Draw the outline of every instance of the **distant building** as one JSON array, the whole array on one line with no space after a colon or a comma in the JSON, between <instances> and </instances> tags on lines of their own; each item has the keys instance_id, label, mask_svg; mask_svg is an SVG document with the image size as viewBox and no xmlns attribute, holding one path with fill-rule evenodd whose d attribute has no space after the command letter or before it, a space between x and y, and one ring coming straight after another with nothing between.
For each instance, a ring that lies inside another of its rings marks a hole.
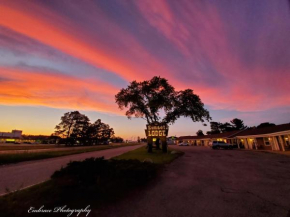
<instances>
[{"instance_id":1,"label":"distant building","mask_svg":"<svg viewBox=\"0 0 290 217\"><path fill-rule=\"evenodd\" d=\"M21 138L22 136L22 131L20 130L12 130L12 132L0 132L0 138Z\"/></svg>"}]
</instances>

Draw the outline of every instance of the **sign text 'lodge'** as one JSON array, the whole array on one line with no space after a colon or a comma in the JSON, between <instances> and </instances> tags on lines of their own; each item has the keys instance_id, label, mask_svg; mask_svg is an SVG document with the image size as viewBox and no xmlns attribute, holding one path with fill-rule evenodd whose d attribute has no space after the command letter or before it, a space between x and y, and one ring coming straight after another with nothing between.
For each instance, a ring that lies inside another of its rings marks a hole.
<instances>
[{"instance_id":1,"label":"sign text 'lodge'","mask_svg":"<svg viewBox=\"0 0 290 217\"><path fill-rule=\"evenodd\" d=\"M154 123L156 124L147 125L147 129L145 130L147 138L148 137L166 137L168 133L168 126L165 124L158 124Z\"/></svg>"}]
</instances>

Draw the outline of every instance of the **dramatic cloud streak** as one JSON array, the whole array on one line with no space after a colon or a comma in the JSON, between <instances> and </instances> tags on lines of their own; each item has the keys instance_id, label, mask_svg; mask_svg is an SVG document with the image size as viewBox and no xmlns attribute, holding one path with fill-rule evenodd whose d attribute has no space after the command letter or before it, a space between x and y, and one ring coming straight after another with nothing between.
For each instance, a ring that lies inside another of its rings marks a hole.
<instances>
[{"instance_id":1,"label":"dramatic cloud streak","mask_svg":"<svg viewBox=\"0 0 290 217\"><path fill-rule=\"evenodd\" d=\"M72 22L53 12L34 4L27 3L30 10L21 7L19 4L13 4L10 2L6 5L0 5L0 10L4 12L0 16L0 25L50 46L94 65L116 73L129 80L133 77L141 79L145 77L141 75L145 73L152 76L155 74L150 67L165 75L165 70L158 64L158 60L151 58L144 48L137 43L134 39L120 28L112 23L107 23L107 21L103 19L102 28L110 27L110 34L126 45L121 48L127 48L130 50L115 50L119 47L104 47L104 41L107 38L99 38L99 36L93 32L83 29ZM149 65L145 68L146 64L139 65L127 58L124 58L129 51L134 60L134 55L136 55ZM94 25L99 24L94 22L94 17L85 18ZM97 8L94 13L98 16L99 11ZM37 11L34 14L29 10Z\"/></svg>"}]
</instances>

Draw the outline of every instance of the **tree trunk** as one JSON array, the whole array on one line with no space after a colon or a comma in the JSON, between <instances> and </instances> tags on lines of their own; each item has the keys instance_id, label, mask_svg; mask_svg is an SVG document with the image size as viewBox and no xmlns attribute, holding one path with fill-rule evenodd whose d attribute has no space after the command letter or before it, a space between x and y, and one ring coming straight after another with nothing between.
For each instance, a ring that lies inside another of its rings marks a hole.
<instances>
[{"instance_id":1,"label":"tree trunk","mask_svg":"<svg viewBox=\"0 0 290 217\"><path fill-rule=\"evenodd\" d=\"M158 138L157 137L156 141L155 145L156 143L156 149L159 150L160 150L160 139Z\"/></svg>"},{"instance_id":2,"label":"tree trunk","mask_svg":"<svg viewBox=\"0 0 290 217\"><path fill-rule=\"evenodd\" d=\"M152 149L153 146L151 142L149 142L148 145L147 151L148 153L152 153L153 152Z\"/></svg>"},{"instance_id":3,"label":"tree trunk","mask_svg":"<svg viewBox=\"0 0 290 217\"><path fill-rule=\"evenodd\" d=\"M163 153L167 153L167 142L165 141L163 142L162 143L162 151Z\"/></svg>"}]
</instances>

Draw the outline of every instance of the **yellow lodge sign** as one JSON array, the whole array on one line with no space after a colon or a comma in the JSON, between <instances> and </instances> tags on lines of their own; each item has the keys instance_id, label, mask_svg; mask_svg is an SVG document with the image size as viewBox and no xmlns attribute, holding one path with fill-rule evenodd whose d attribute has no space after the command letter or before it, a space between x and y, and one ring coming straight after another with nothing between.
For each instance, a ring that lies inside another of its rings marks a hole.
<instances>
[{"instance_id":1,"label":"yellow lodge sign","mask_svg":"<svg viewBox=\"0 0 290 217\"><path fill-rule=\"evenodd\" d=\"M168 126L166 124L162 124L156 123L155 124L147 125L147 129L145 131L147 137L167 137L168 133Z\"/></svg>"}]
</instances>

